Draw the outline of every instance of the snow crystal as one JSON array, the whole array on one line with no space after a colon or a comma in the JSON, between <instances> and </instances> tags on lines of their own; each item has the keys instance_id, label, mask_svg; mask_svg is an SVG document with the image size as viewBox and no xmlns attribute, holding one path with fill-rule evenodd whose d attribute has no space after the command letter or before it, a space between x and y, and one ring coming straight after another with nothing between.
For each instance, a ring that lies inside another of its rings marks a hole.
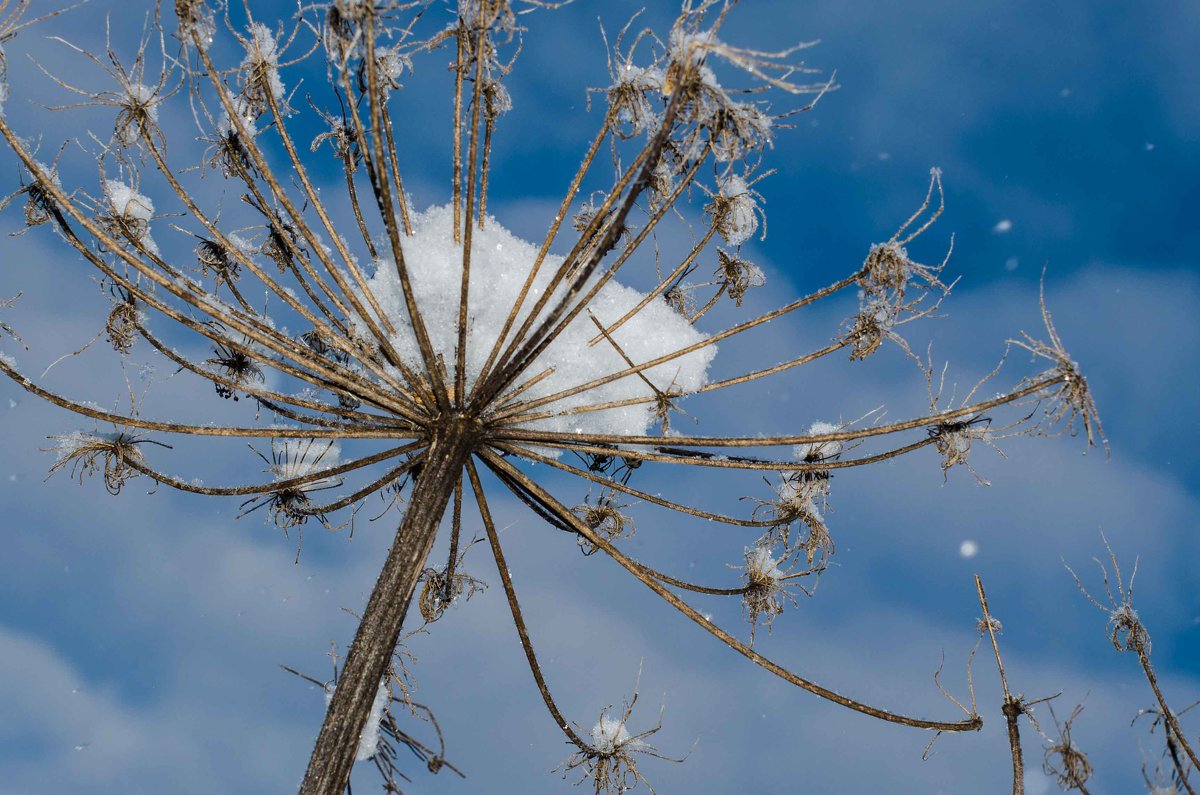
<instances>
[{"instance_id":1,"label":"snow crystal","mask_svg":"<svg viewBox=\"0 0 1200 795\"><path fill-rule=\"evenodd\" d=\"M248 259L252 257L259 252L259 247L250 240L235 233L231 233L225 236L230 244L240 253Z\"/></svg>"},{"instance_id":2,"label":"snow crystal","mask_svg":"<svg viewBox=\"0 0 1200 795\"><path fill-rule=\"evenodd\" d=\"M822 460L831 458L839 454L842 449L842 442L838 441L817 442L805 443L794 446L793 451L796 458L800 460ZM810 426L807 433L815 436L836 433L842 429L838 426L827 422L817 421Z\"/></svg>"},{"instance_id":3,"label":"snow crystal","mask_svg":"<svg viewBox=\"0 0 1200 795\"><path fill-rule=\"evenodd\" d=\"M116 215L133 220L148 221L152 218L154 211L154 205L150 199L119 180L106 180L104 184L105 197Z\"/></svg>"},{"instance_id":4,"label":"snow crystal","mask_svg":"<svg viewBox=\"0 0 1200 795\"><path fill-rule=\"evenodd\" d=\"M747 547L745 550L747 571L752 573L757 578L769 578L775 581L781 580L786 574L778 566L779 560L775 558L767 547L757 547L753 548Z\"/></svg>"},{"instance_id":5,"label":"snow crystal","mask_svg":"<svg viewBox=\"0 0 1200 795\"><path fill-rule=\"evenodd\" d=\"M364 761L374 756L378 746L380 734L380 725L384 709L390 702L390 691L385 680L380 683L367 723L360 735L359 745L355 757L356 761Z\"/></svg>"},{"instance_id":6,"label":"snow crystal","mask_svg":"<svg viewBox=\"0 0 1200 795\"><path fill-rule=\"evenodd\" d=\"M672 59L679 62L695 64L704 59L708 51L718 47L720 43L713 30L701 31L688 31L676 26L671 32L669 51Z\"/></svg>"},{"instance_id":7,"label":"snow crystal","mask_svg":"<svg viewBox=\"0 0 1200 795\"><path fill-rule=\"evenodd\" d=\"M373 757L377 752L380 735L380 726L384 710L390 702L391 696L386 677L380 684L371 708L367 723L360 734L359 743L355 758L356 761L364 761ZM324 696L327 708L331 703L337 686L330 684L325 686Z\"/></svg>"},{"instance_id":8,"label":"snow crystal","mask_svg":"<svg viewBox=\"0 0 1200 795\"><path fill-rule=\"evenodd\" d=\"M2 362L8 367L14 369L17 367L17 362L15 358L10 355L0 351L0 362Z\"/></svg>"},{"instance_id":9,"label":"snow crystal","mask_svg":"<svg viewBox=\"0 0 1200 795\"><path fill-rule=\"evenodd\" d=\"M600 753L606 755L611 755L622 749L634 749L646 747L642 740L633 740L623 722L603 714L598 723L593 726L591 733L592 746Z\"/></svg>"},{"instance_id":10,"label":"snow crystal","mask_svg":"<svg viewBox=\"0 0 1200 795\"><path fill-rule=\"evenodd\" d=\"M959 551L960 556L965 559L969 559L974 557L978 554L979 548L976 542L968 539L963 541L960 546Z\"/></svg>"},{"instance_id":11,"label":"snow crystal","mask_svg":"<svg viewBox=\"0 0 1200 795\"><path fill-rule=\"evenodd\" d=\"M56 168L41 161L35 161L35 165L40 173L49 179L50 183L61 189L62 185L61 179ZM45 181L43 178L41 181Z\"/></svg>"},{"instance_id":12,"label":"snow crystal","mask_svg":"<svg viewBox=\"0 0 1200 795\"><path fill-rule=\"evenodd\" d=\"M152 122L158 122L158 99L155 88L141 83L132 83L127 88L127 93L130 99L138 106L145 110L146 114Z\"/></svg>"},{"instance_id":13,"label":"snow crystal","mask_svg":"<svg viewBox=\"0 0 1200 795\"><path fill-rule=\"evenodd\" d=\"M754 194L744 179L737 175L732 175L721 183L720 195L726 201L728 206L721 214L718 225L718 230L727 243L734 246L740 245L754 235L758 228L759 223L757 202Z\"/></svg>"},{"instance_id":14,"label":"snow crystal","mask_svg":"<svg viewBox=\"0 0 1200 795\"><path fill-rule=\"evenodd\" d=\"M242 64L243 69L253 71L261 68L265 69L266 80L272 96L278 102L282 103L284 99L284 86L279 75L278 62L278 53L276 39L267 26L261 23L255 23L250 27L251 39L246 45L247 53Z\"/></svg>"},{"instance_id":15,"label":"snow crystal","mask_svg":"<svg viewBox=\"0 0 1200 795\"><path fill-rule=\"evenodd\" d=\"M452 240L453 218L451 206L439 206L413 216L413 234L402 239L405 262L433 348L445 358L448 373L455 372L462 248ZM536 258L537 249L488 219L486 227L473 233L466 367L468 387L478 376ZM587 344L599 334L587 311L580 313L519 378L514 387L552 367L554 372L523 393L523 400L541 398L629 368L612 344L602 339L593 346ZM562 413L574 408L603 402L653 397L653 392L635 374L543 406L539 411L557 411L558 416L527 422L523 427L549 431L612 434L644 434L654 420L651 404L643 404L568 415ZM672 311L665 302L652 301L611 335L631 361L642 363L705 340L705 336ZM391 342L407 365L423 370L422 359L408 317L393 260L378 260L368 286L397 330ZM642 372L661 391L693 392L706 383L706 371L717 350L711 345ZM642 294L611 279L589 304L589 311L608 327L643 300ZM524 321L564 259L551 255L542 263L518 321ZM552 307L566 290L560 285L547 305Z\"/></svg>"},{"instance_id":16,"label":"snow crystal","mask_svg":"<svg viewBox=\"0 0 1200 795\"><path fill-rule=\"evenodd\" d=\"M995 224L992 231L997 234L1003 234L1011 231L1013 227L1013 222L1009 219L1006 218L999 221Z\"/></svg>"},{"instance_id":17,"label":"snow crystal","mask_svg":"<svg viewBox=\"0 0 1200 795\"><path fill-rule=\"evenodd\" d=\"M327 440L307 439L299 439L277 443L275 452L280 462L272 466L271 472L277 481L302 477L337 466L340 458L340 447L336 442ZM311 488L319 485L325 481L317 481L307 485Z\"/></svg>"}]
</instances>

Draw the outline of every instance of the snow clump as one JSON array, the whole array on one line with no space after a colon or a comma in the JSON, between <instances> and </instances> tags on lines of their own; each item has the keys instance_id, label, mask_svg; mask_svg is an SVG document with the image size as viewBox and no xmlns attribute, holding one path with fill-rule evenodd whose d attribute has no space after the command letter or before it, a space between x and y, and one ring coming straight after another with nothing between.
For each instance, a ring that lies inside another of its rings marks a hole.
<instances>
[{"instance_id":1,"label":"snow clump","mask_svg":"<svg viewBox=\"0 0 1200 795\"><path fill-rule=\"evenodd\" d=\"M475 382L537 257L537 247L515 237L489 217L484 228L473 231L466 353L466 381L468 388ZM514 388L552 368L553 372L522 393L522 400L537 400L629 368L611 342L599 337L592 315L607 328L644 300L644 295L611 279L515 382ZM462 266L462 246L453 242L453 211L449 205L434 207L412 218L413 234L403 238L403 253L415 296L435 352L445 357L447 373L454 374ZM555 415L522 423L520 427L562 433L642 435L654 421L654 392L634 373L615 381L560 398L535 410ZM610 335L632 362L642 364L707 339L662 301L651 301ZM408 366L423 371L423 360L407 314L395 263L389 258L375 261L375 270L367 285L397 332L390 341ZM706 384L706 371L717 350L710 345L642 371L660 392L691 393ZM520 328L565 258L549 254L539 269L513 329ZM566 413L580 406L643 398L645 403L578 413ZM560 283L538 319L545 317L566 292ZM589 288L599 280L594 273L586 284Z\"/></svg>"}]
</instances>

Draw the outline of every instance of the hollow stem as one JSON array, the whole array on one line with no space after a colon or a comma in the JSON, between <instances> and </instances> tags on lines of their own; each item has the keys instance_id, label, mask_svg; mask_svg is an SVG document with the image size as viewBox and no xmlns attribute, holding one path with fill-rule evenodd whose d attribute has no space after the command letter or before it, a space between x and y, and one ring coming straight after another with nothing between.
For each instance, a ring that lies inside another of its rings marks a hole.
<instances>
[{"instance_id":1,"label":"hollow stem","mask_svg":"<svg viewBox=\"0 0 1200 795\"><path fill-rule=\"evenodd\" d=\"M341 795L345 792L362 730L367 722L377 689L390 664L417 581L432 548L440 522L470 454L474 434L465 423L450 422L431 441L406 512L364 612L315 745L300 791L301 795Z\"/></svg>"}]
</instances>

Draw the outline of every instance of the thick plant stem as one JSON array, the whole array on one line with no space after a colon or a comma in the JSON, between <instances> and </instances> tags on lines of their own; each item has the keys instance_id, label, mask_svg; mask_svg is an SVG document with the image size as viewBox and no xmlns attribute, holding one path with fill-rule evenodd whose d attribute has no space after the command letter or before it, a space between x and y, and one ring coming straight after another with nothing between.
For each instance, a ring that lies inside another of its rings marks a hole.
<instances>
[{"instance_id":1,"label":"thick plant stem","mask_svg":"<svg viewBox=\"0 0 1200 795\"><path fill-rule=\"evenodd\" d=\"M433 545L442 516L471 451L475 435L466 422L451 420L433 436L405 515L367 605L347 657L310 760L300 791L301 795L342 795L346 789L361 735L380 684L389 666L418 578Z\"/></svg>"}]
</instances>

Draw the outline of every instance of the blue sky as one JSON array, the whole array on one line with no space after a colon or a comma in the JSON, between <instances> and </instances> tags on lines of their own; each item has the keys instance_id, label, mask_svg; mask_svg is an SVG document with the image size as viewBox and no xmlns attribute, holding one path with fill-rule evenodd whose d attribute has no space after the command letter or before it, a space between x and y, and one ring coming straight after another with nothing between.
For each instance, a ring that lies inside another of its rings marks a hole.
<instances>
[{"instance_id":1,"label":"blue sky","mask_svg":"<svg viewBox=\"0 0 1200 795\"><path fill-rule=\"evenodd\" d=\"M1190 77L1200 11L1182 4L982 2L889 4L753 0L734 10L723 38L766 50L820 38L804 56L841 86L780 136L766 163L778 172L757 186L766 199L769 237L747 247L770 285L748 297L746 311L763 311L855 270L872 242L885 240L921 199L930 166L943 168L948 211L912 253L937 261L954 235L950 272L962 278L941 314L914 332L919 351L930 338L960 384L974 383L1021 329L1037 331L1040 275L1061 336L1090 379L1112 447L1110 462L1077 439L1015 439L972 458L990 488L955 470L945 483L932 452L837 478L829 521L839 549L815 596L785 613L755 647L809 678L872 704L939 717L957 716L930 679L945 652L944 684L963 698L965 661L975 642L974 572L986 581L1014 689L1032 698L1061 691L1059 718L1085 702L1073 735L1096 765L1096 792L1134 792L1159 740L1129 721L1152 700L1132 658L1107 644L1104 616L1081 597L1062 561L1099 586L1090 558L1103 552L1102 529L1125 565L1140 555L1137 597L1167 694L1178 709L1200 697L1199 505L1200 388L1193 372L1200 349L1197 200L1200 87ZM347 643L376 573L393 527L361 522L353 538L310 530L298 566L293 544L255 516L235 521L238 503L171 493L136 481L114 499L95 480L43 479L51 461L46 437L86 426L7 383L0 384L0 544L0 794L60 792L280 792L297 785L323 710L321 694L277 668L281 662L325 677L330 642ZM502 498L494 505L534 640L565 714L590 728L600 708L629 697L642 669L634 729L651 726L666 707L656 746L686 763L646 762L641 768L659 792L805 791L1006 792L1008 759L995 672L981 652L974 683L986 725L981 734L941 738L922 762L927 735L845 712L775 679L702 634L600 556L581 558L575 543ZM525 668L492 563L480 548L467 565L492 586L412 641L419 700L434 707L464 781L411 764L413 793L568 792L554 767L569 755ZM584 91L607 83L597 15L612 35L638 4L579 0L570 8L526 16L525 48L509 83L515 107L497 133L490 207L502 224L528 239L540 235L599 117ZM924 409L924 382L894 349L864 363L829 360L727 400L695 404L702 432L786 431L884 406L896 419ZM35 371L94 336L106 307L90 274L43 229L4 242L0 295L25 294L3 317L31 343L30 353L4 346ZM53 152L64 136L109 123L105 112L46 113L35 104L68 101L29 65L27 50L52 68L78 69L46 35L55 31L94 48L108 4L99 1L5 45L12 69L7 119ZM422 205L448 196L448 106L443 52L418 60L414 82L398 100L408 186ZM731 579L746 539L638 507L631 554L712 580ZM827 342L854 304L833 302L718 353L716 371L726 375ZM58 365L44 380L54 388L110 406L126 389L110 358L88 355ZM670 478L649 472L638 482L733 511L754 484L706 475ZM155 406L192 417L227 419L254 413L173 380L154 387ZM253 460L227 469L224 455L200 463L203 477L255 475ZM184 112L166 122L180 160L194 159ZM1031 792L1048 792L1035 736L1026 732ZM698 603L735 632L744 632L737 604ZM656 3L642 19L663 32L673 4ZM252 3L264 18L289 4ZM12 208L0 220L7 233L21 221ZM370 792L373 771L362 769L355 785ZM968 538L980 549L970 560L958 552Z\"/></svg>"}]
</instances>

